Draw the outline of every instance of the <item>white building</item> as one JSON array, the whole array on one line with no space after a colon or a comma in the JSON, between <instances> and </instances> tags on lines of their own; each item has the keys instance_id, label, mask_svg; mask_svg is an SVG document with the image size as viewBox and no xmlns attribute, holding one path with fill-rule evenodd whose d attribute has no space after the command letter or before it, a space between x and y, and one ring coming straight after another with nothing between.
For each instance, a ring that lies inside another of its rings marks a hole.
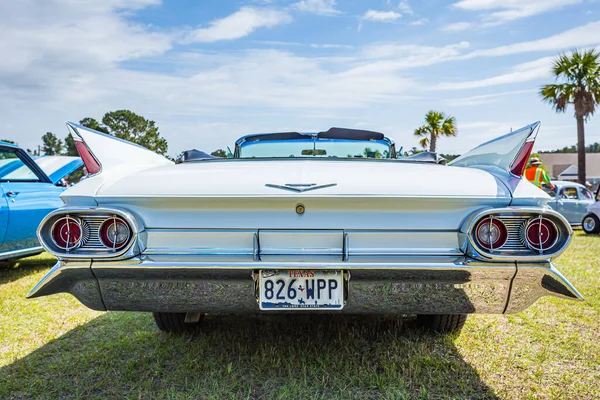
<instances>
[{"instance_id":1,"label":"white building","mask_svg":"<svg viewBox=\"0 0 600 400\"><path fill-rule=\"evenodd\" d=\"M577 181L578 168L577 167L577 153L539 153L541 160L546 168L546 171L550 174L552 179L558 180ZM600 183L600 153L586 153L586 169L587 181L593 185L594 191Z\"/></svg>"}]
</instances>

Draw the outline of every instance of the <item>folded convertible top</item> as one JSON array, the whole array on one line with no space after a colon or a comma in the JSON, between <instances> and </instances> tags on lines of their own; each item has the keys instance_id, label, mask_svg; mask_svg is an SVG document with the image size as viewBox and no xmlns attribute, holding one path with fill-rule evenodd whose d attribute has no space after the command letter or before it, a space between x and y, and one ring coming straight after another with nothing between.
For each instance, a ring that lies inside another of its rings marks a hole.
<instances>
[{"instance_id":1,"label":"folded convertible top","mask_svg":"<svg viewBox=\"0 0 600 400\"><path fill-rule=\"evenodd\" d=\"M260 141L304 139L311 137L326 139L357 140L384 140L385 136L381 133L372 131L333 127L328 130L316 133L314 132L291 132L269 133L253 134L244 136L235 143L239 144L246 142L255 142Z\"/></svg>"}]
</instances>

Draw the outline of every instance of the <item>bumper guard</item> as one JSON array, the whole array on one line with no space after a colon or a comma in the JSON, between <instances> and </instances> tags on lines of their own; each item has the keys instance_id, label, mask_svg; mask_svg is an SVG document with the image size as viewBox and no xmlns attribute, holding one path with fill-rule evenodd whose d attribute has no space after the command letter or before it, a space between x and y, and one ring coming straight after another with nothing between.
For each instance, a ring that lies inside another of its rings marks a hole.
<instances>
[{"instance_id":1,"label":"bumper guard","mask_svg":"<svg viewBox=\"0 0 600 400\"><path fill-rule=\"evenodd\" d=\"M347 301L341 313L421 314L516 313L532 305L538 298L548 295L569 299L582 300L582 295L549 263L480 262L463 257L410 257L392 262L207 262L193 256L170 257L164 256L145 257L114 261L59 261L26 296L32 298L63 292L70 293L86 306L95 310L132 311L248 313L259 313L255 278L259 269L335 269L347 272Z\"/></svg>"}]
</instances>

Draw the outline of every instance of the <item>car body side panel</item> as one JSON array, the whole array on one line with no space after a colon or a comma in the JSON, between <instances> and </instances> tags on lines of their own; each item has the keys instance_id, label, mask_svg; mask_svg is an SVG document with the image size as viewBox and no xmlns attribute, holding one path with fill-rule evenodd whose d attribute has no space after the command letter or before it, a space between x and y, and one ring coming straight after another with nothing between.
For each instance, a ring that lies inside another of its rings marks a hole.
<instances>
[{"instance_id":1,"label":"car body side panel","mask_svg":"<svg viewBox=\"0 0 600 400\"><path fill-rule=\"evenodd\" d=\"M563 186L558 192L557 204L556 205L558 211L572 224L579 222L577 218L578 214L579 198L570 198L565 195L565 193L569 193L573 190L576 194L576 188L573 186Z\"/></svg>"},{"instance_id":2,"label":"car body side panel","mask_svg":"<svg viewBox=\"0 0 600 400\"><path fill-rule=\"evenodd\" d=\"M578 196L579 200L578 205L578 216L576 224L581 224L584 218L588 213L587 209L591 205L595 203L593 198L593 194L586 189L578 188ZM588 194L584 195L581 190L585 190ZM592 195L592 198L588 197Z\"/></svg>"},{"instance_id":3,"label":"car body side panel","mask_svg":"<svg viewBox=\"0 0 600 400\"><path fill-rule=\"evenodd\" d=\"M558 193L553 197L552 197L550 201L547 202L547 205L554 210L560 212L558 208Z\"/></svg>"},{"instance_id":4,"label":"car body side panel","mask_svg":"<svg viewBox=\"0 0 600 400\"><path fill-rule=\"evenodd\" d=\"M587 207L586 213L589 214L595 214L599 219L600 217L600 201L595 201L597 202L593 203Z\"/></svg>"},{"instance_id":5,"label":"car body side panel","mask_svg":"<svg viewBox=\"0 0 600 400\"><path fill-rule=\"evenodd\" d=\"M63 156L45 156L39 157L35 160L27 153L15 145L0 143L0 149L3 154L0 164L0 195L0 260L13 259L35 254L43 251L36 235L37 228L44 217L50 212L64 205L60 197L65 188L55 186L56 182L82 165L82 161L79 157Z\"/></svg>"},{"instance_id":6,"label":"car body side panel","mask_svg":"<svg viewBox=\"0 0 600 400\"><path fill-rule=\"evenodd\" d=\"M7 221L4 225L6 230L3 243L0 247L0 252L5 252L38 247L40 246L36 236L36 231L39 224L44 217L50 212L63 204L59 196L63 189L55 186L49 183L41 182L4 182L1 184L3 191L3 202L6 203L9 211ZM7 192L15 193L8 198Z\"/></svg>"}]
</instances>

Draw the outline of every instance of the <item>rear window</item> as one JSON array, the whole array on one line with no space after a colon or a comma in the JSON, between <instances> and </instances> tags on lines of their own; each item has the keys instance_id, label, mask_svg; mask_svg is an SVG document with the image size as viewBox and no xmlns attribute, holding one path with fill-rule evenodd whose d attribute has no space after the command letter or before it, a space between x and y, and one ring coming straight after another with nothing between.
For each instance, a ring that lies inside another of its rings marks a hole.
<instances>
[{"instance_id":1,"label":"rear window","mask_svg":"<svg viewBox=\"0 0 600 400\"><path fill-rule=\"evenodd\" d=\"M589 200L587 199L591 200L593 199L593 195L592 194L588 189L584 188L579 188L579 190L580 198L582 199Z\"/></svg>"}]
</instances>

